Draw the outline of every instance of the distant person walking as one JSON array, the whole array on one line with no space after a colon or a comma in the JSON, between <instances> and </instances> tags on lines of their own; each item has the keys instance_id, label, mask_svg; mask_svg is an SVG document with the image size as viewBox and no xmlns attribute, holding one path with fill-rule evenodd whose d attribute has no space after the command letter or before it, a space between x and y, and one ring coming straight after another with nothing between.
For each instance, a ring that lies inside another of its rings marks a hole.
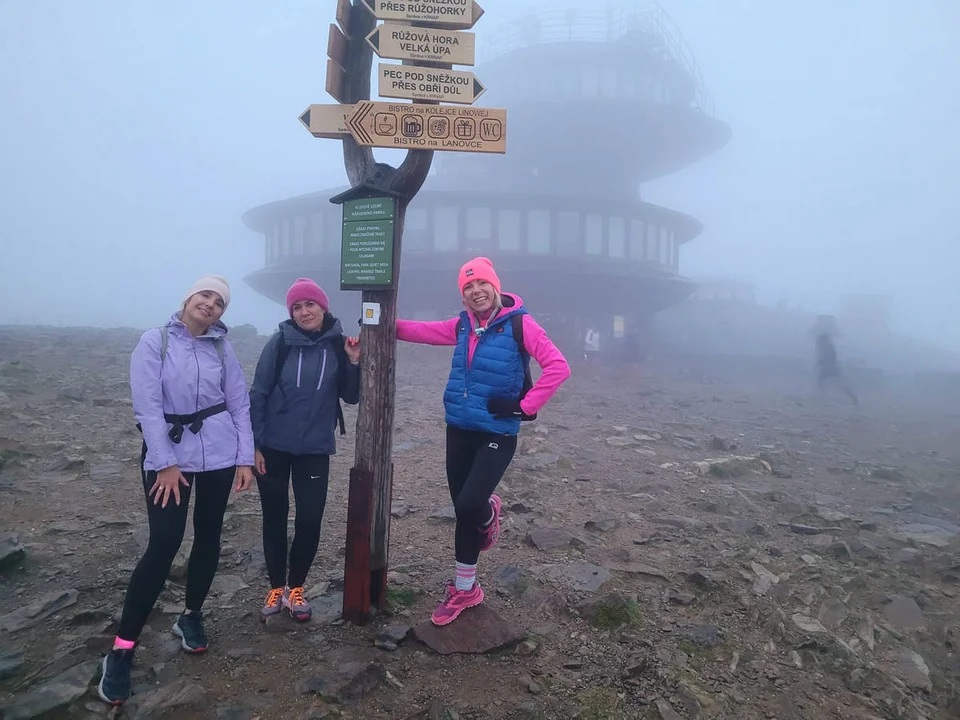
<instances>
[{"instance_id":1,"label":"distant person walking","mask_svg":"<svg viewBox=\"0 0 960 720\"><path fill-rule=\"evenodd\" d=\"M818 390L823 392L827 384L831 381L839 386L843 392L847 395L855 406L859 404L857 396L843 375L839 364L837 351L830 333L825 331L819 331L816 335L816 358L818 374Z\"/></svg>"},{"instance_id":2,"label":"distant person walking","mask_svg":"<svg viewBox=\"0 0 960 720\"><path fill-rule=\"evenodd\" d=\"M600 333L593 328L588 328L585 334L584 343L584 358L587 363L595 363L599 360L600 346Z\"/></svg>"},{"instance_id":3,"label":"distant person walking","mask_svg":"<svg viewBox=\"0 0 960 720\"><path fill-rule=\"evenodd\" d=\"M187 292L182 307L162 328L145 331L132 354L130 368L133 410L143 435L141 466L149 529L148 547L133 572L125 597L119 628L112 650L103 659L103 675L98 686L100 698L111 704L121 704L131 693L131 665L137 640L165 582L184 535L191 492L195 490L193 545L188 564L185 605L172 630L187 653L201 653L208 647L201 610L218 566L223 518L232 487L241 492L253 483L254 445L249 413L249 394L241 366L226 338L227 328L219 321L231 301L227 280L214 274L201 277Z\"/></svg>"},{"instance_id":4,"label":"distant person walking","mask_svg":"<svg viewBox=\"0 0 960 720\"><path fill-rule=\"evenodd\" d=\"M501 284L490 260L480 256L464 264L459 272L458 283L466 310L446 321L420 322L397 320L397 337L403 341L434 345L455 346L449 378L444 395L446 427L446 475L456 513L455 548L455 582L447 587L446 597L432 614L432 623L443 626L454 621L465 609L481 604L485 597L475 575L480 552L489 549L499 540L501 500L494 492L515 453L521 420L533 419L571 373L567 361L525 309L519 296L501 293ZM528 366L531 356L542 367L542 375L533 385Z\"/></svg>"},{"instance_id":5,"label":"distant person walking","mask_svg":"<svg viewBox=\"0 0 960 720\"><path fill-rule=\"evenodd\" d=\"M286 300L289 316L263 347L250 392L251 416L256 445L255 465L262 510L264 553L271 587L260 613L263 620L286 609L295 620L309 621L313 612L304 595L304 583L317 552L328 489L330 456L336 452L335 429L339 421L343 433L340 400L353 405L359 401L360 371L360 347L358 338L344 337L340 321L330 313L327 295L314 281L300 277L288 290ZM296 504L294 537L288 553L287 527L291 481Z\"/></svg>"}]
</instances>

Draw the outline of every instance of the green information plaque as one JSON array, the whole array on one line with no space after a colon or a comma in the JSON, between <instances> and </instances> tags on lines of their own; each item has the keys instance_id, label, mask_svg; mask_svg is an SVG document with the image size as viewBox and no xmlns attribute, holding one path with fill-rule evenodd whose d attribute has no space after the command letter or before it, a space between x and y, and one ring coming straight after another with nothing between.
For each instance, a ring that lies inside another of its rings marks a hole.
<instances>
[{"instance_id":1,"label":"green information plaque","mask_svg":"<svg viewBox=\"0 0 960 720\"><path fill-rule=\"evenodd\" d=\"M392 286L393 274L394 225L394 199L381 197L352 200L343 203L343 220L340 282L342 290L361 290L367 288L383 288Z\"/></svg>"}]
</instances>

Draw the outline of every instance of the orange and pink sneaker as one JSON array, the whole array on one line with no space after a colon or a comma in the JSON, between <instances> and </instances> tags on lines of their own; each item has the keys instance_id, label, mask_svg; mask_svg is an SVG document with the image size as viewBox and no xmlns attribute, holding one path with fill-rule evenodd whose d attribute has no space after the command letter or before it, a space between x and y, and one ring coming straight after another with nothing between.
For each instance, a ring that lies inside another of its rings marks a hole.
<instances>
[{"instance_id":1,"label":"orange and pink sneaker","mask_svg":"<svg viewBox=\"0 0 960 720\"><path fill-rule=\"evenodd\" d=\"M480 605L484 599L484 594L478 582L474 582L472 589L465 591L457 591L454 585L448 585L446 599L436 608L431 617L433 625L442 626L452 623L466 609Z\"/></svg>"},{"instance_id":2,"label":"orange and pink sneaker","mask_svg":"<svg viewBox=\"0 0 960 720\"><path fill-rule=\"evenodd\" d=\"M497 543L500 533L500 520L502 501L498 495L492 494L489 502L493 512L493 518L487 527L481 529L483 536L480 547L481 551L489 550Z\"/></svg>"},{"instance_id":3,"label":"orange and pink sneaker","mask_svg":"<svg viewBox=\"0 0 960 720\"><path fill-rule=\"evenodd\" d=\"M312 609L309 603L304 597L304 591L303 587L295 587L288 590L284 595L282 599L282 606L288 610L291 617L295 620L302 622L310 620L312 616Z\"/></svg>"},{"instance_id":4,"label":"orange and pink sneaker","mask_svg":"<svg viewBox=\"0 0 960 720\"><path fill-rule=\"evenodd\" d=\"M286 590L282 587L279 587L271 589L267 595L263 606L260 611L261 619L264 620L269 617L280 613L282 609L282 600Z\"/></svg>"}]
</instances>

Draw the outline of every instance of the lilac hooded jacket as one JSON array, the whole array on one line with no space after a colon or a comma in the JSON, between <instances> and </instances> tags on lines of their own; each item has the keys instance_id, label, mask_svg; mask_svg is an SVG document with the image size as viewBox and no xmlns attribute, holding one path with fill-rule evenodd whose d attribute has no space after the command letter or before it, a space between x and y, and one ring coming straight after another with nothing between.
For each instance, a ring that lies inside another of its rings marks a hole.
<instances>
[{"instance_id":1,"label":"lilac hooded jacket","mask_svg":"<svg viewBox=\"0 0 960 720\"><path fill-rule=\"evenodd\" d=\"M253 466L254 462L254 443L249 411L249 398L246 381L240 364L229 343L223 340L223 359L222 363L213 340L226 335L227 327L218 322L202 336L194 338L175 313L168 322L169 334L165 359L160 363L161 333L159 329L148 330L141 337L131 356L130 375L133 411L141 426L147 450L143 469L156 472L176 464L183 473L205 472L241 465ZM200 432L196 434L185 428L180 444L174 444L168 434L171 426L164 418L164 414L188 415L223 402L227 403L227 411L205 419Z\"/></svg>"}]
</instances>

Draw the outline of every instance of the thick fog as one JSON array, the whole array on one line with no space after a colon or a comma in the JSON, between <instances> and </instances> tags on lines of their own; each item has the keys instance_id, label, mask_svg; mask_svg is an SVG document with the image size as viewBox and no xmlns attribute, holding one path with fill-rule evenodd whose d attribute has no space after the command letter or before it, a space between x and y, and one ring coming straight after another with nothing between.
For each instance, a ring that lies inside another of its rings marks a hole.
<instances>
[{"instance_id":1,"label":"thick fog","mask_svg":"<svg viewBox=\"0 0 960 720\"><path fill-rule=\"evenodd\" d=\"M283 310L253 292L241 279L264 262L264 239L242 226L241 213L255 205L340 184L345 180L339 142L310 138L296 118L310 102L331 102L323 91L327 27L334 15L334 0L120 2L113 0L4 2L0 32L0 241L3 275L0 285L0 322L146 326L162 322L177 305L185 288L199 273L220 272L231 280L235 297L225 320L268 328L283 316ZM704 233L681 251L682 274L736 277L755 283L762 302L788 301L814 311L833 312L842 293L866 292L892 295L897 328L960 350L957 230L960 96L960 10L954 0L865 0L784 2L663 0L663 6L682 30L697 58L720 118L732 127L732 142L697 165L642 187L644 199L692 214L705 224ZM478 49L505 22L534 7L523 0L481 0L487 12L476 28Z\"/></svg>"}]
</instances>

